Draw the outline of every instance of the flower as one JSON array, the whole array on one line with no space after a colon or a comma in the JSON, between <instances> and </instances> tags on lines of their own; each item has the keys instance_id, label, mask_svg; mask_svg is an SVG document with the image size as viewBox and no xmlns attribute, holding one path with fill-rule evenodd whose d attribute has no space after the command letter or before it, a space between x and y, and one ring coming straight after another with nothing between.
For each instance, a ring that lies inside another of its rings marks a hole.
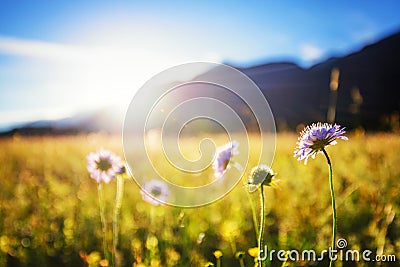
<instances>
[{"instance_id":1,"label":"flower","mask_svg":"<svg viewBox=\"0 0 400 267\"><path fill-rule=\"evenodd\" d=\"M254 248L249 248L248 250L248 254L253 257L256 258L258 258L259 254L259 248L257 247L252 247Z\"/></svg>"},{"instance_id":2,"label":"flower","mask_svg":"<svg viewBox=\"0 0 400 267\"><path fill-rule=\"evenodd\" d=\"M336 139L348 140L348 138L342 135L345 133L345 128L344 128L337 124L333 125L326 123L320 123L309 125L302 131L298 140L296 149L294 155L300 161L304 159L304 164L307 164L308 158L310 157L314 159L316 154L320 153L324 150L325 146L337 144Z\"/></svg>"},{"instance_id":3,"label":"flower","mask_svg":"<svg viewBox=\"0 0 400 267\"><path fill-rule=\"evenodd\" d=\"M217 148L212 165L212 166L214 170L214 176L218 178L219 178L223 176L227 168L232 156L235 155L239 154L238 150L237 149L239 145L238 141L233 141L228 143L224 145Z\"/></svg>"},{"instance_id":4,"label":"flower","mask_svg":"<svg viewBox=\"0 0 400 267\"><path fill-rule=\"evenodd\" d=\"M101 148L94 153L90 153L87 157L87 169L90 174L91 178L95 179L99 183L102 181L106 183L110 182L113 177L114 179L116 174L120 174L124 167L121 160L117 155L110 151Z\"/></svg>"},{"instance_id":5,"label":"flower","mask_svg":"<svg viewBox=\"0 0 400 267\"><path fill-rule=\"evenodd\" d=\"M156 206L160 204L162 205L167 199L169 195L169 189L167 184L163 181L152 179L154 180L148 181L150 182L145 183L141 190L142 198L149 203Z\"/></svg>"},{"instance_id":6,"label":"flower","mask_svg":"<svg viewBox=\"0 0 400 267\"><path fill-rule=\"evenodd\" d=\"M213 253L216 259L218 259L222 257L223 255L222 251L218 250L214 251Z\"/></svg>"},{"instance_id":7,"label":"flower","mask_svg":"<svg viewBox=\"0 0 400 267\"><path fill-rule=\"evenodd\" d=\"M197 240L197 244L201 244L204 240L206 235L204 234L206 233L201 232L198 236Z\"/></svg>"},{"instance_id":8,"label":"flower","mask_svg":"<svg viewBox=\"0 0 400 267\"><path fill-rule=\"evenodd\" d=\"M260 165L253 167L250 172L248 184L250 192L254 192L260 185L263 185L270 186L272 182L275 175L271 168L269 166L263 165Z\"/></svg>"}]
</instances>

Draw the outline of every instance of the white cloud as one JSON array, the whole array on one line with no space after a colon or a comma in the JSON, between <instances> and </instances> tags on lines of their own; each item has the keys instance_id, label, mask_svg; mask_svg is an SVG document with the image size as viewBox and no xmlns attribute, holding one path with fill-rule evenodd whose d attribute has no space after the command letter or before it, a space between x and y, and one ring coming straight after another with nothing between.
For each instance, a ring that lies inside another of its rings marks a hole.
<instances>
[{"instance_id":1,"label":"white cloud","mask_svg":"<svg viewBox=\"0 0 400 267\"><path fill-rule=\"evenodd\" d=\"M46 118L45 114L58 117L59 111L54 115L51 111L56 107L71 112L118 103L122 105L126 105L139 87L153 75L164 68L169 58L151 54L145 47L125 46L104 46L96 45L88 46L57 43L0 36L0 57L2 54L21 58L19 60L1 63L0 68L7 69L7 76L3 76L3 84L0 90L0 95L4 95L0 100L0 106L10 101L14 103L13 110L27 110L32 111L33 117L40 117ZM7 114L7 118L17 121L32 120L31 116L25 111L25 115L17 113ZM31 104L28 99L35 99ZM44 107L39 111L38 106ZM0 123L7 123L1 119Z\"/></svg>"},{"instance_id":2,"label":"white cloud","mask_svg":"<svg viewBox=\"0 0 400 267\"><path fill-rule=\"evenodd\" d=\"M303 60L307 61L311 61L316 60L322 57L323 55L323 50L320 48L314 45L310 44L303 44L300 48L300 54Z\"/></svg>"},{"instance_id":3,"label":"white cloud","mask_svg":"<svg viewBox=\"0 0 400 267\"><path fill-rule=\"evenodd\" d=\"M48 59L67 60L72 60L78 58L85 58L87 55L87 51L81 47L77 46L54 43L32 40L28 40L20 39L9 37L0 36L0 54L40 58Z\"/></svg>"},{"instance_id":4,"label":"white cloud","mask_svg":"<svg viewBox=\"0 0 400 267\"><path fill-rule=\"evenodd\" d=\"M366 14L359 10L349 13L348 18L344 18L349 21L348 22L349 27L348 28L349 33L354 42L359 43L371 42L376 38L378 30L377 26L373 18L367 14Z\"/></svg>"},{"instance_id":5,"label":"white cloud","mask_svg":"<svg viewBox=\"0 0 400 267\"><path fill-rule=\"evenodd\" d=\"M195 60L204 61L220 61L220 56L216 53L212 52L191 56L184 53L167 53L161 49L136 42L112 43L105 45L101 42L89 45L76 45L0 36L0 55L6 55L17 58L17 60L0 62L0 68L8 73L0 72L0 78L3 82L0 86L0 106L11 106L6 104L13 103L9 113L0 113L0 117L7 118L0 121L0 126L15 121L28 121L34 119L59 117L65 114L72 114L78 111L117 104L125 108L138 89L155 74L175 65ZM6 112L9 110L2 108Z\"/></svg>"},{"instance_id":6,"label":"white cloud","mask_svg":"<svg viewBox=\"0 0 400 267\"><path fill-rule=\"evenodd\" d=\"M352 32L352 36L355 41L359 43L367 43L372 42L375 40L376 36L377 35L375 30L373 29L363 29L365 30L360 30Z\"/></svg>"},{"instance_id":7,"label":"white cloud","mask_svg":"<svg viewBox=\"0 0 400 267\"><path fill-rule=\"evenodd\" d=\"M209 51L205 53L204 52L203 58L204 56L204 61L212 62L221 63L223 60L222 56L218 53L213 51Z\"/></svg>"}]
</instances>

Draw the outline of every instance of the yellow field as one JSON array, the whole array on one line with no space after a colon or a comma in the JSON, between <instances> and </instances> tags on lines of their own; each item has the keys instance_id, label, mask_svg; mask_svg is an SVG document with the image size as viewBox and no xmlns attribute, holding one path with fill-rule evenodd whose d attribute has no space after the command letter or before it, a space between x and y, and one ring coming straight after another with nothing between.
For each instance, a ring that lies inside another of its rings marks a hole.
<instances>
[{"instance_id":1,"label":"yellow field","mask_svg":"<svg viewBox=\"0 0 400 267\"><path fill-rule=\"evenodd\" d=\"M0 266L99 266L99 261L102 257L102 236L96 182L88 176L85 155L102 147L109 149L123 157L120 137L92 134L87 136L30 138L20 137L0 139ZM246 253L248 249L257 245L249 200L244 187L239 185L228 195L218 202L200 208L184 209L165 206L154 207L142 200L139 188L132 179L126 181L121 214L118 259L121 266L202 266L209 261L216 263L212 252L218 249L223 253L222 266L241 266L234 254L238 251L246 251L245 266L254 266L253 258ZM338 238L345 238L348 243L347 249L371 250L375 254L395 255L400 260L400 196L400 136L393 134L358 135L350 133L349 139L327 149L333 163L333 171L338 213ZM320 251L327 249L331 241L331 212L327 165L324 157L320 155L305 166L292 156L298 136L292 134L277 134L277 149L272 167L281 181L279 189L266 188L266 227L265 240L269 248L277 250L284 249L313 249ZM105 186L107 202L107 218L110 225L116 185L114 181ZM336 266L355 266L355 262L345 263L338 262ZM290 266L307 265L307 262L295 262ZM251 195L258 204L258 193ZM272 266L280 266L280 262L275 261ZM326 260L318 266L328 266ZM357 262L358 266L364 266L365 262Z\"/></svg>"}]
</instances>

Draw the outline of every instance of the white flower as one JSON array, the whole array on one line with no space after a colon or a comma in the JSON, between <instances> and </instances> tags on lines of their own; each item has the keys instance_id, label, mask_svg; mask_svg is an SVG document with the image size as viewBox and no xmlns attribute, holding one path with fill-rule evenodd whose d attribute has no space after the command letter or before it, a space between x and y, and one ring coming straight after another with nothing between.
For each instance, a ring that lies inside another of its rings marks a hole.
<instances>
[{"instance_id":1,"label":"white flower","mask_svg":"<svg viewBox=\"0 0 400 267\"><path fill-rule=\"evenodd\" d=\"M153 179L143 185L141 192L143 200L144 200L151 204L156 206L161 204L162 205L165 203L169 195L169 189L167 183L163 181Z\"/></svg>"},{"instance_id":2,"label":"white flower","mask_svg":"<svg viewBox=\"0 0 400 267\"><path fill-rule=\"evenodd\" d=\"M112 152L101 148L94 153L90 153L87 157L87 169L90 174L91 178L95 179L99 183L102 181L106 183L110 182L112 178L115 178L115 175L121 173L124 167L120 158Z\"/></svg>"},{"instance_id":3,"label":"white flower","mask_svg":"<svg viewBox=\"0 0 400 267\"><path fill-rule=\"evenodd\" d=\"M275 175L273 171L269 166L263 165L259 165L257 166L252 168L250 172L248 184L250 193L251 192L253 192L258 189L259 186L263 185L270 186L273 181Z\"/></svg>"}]
</instances>

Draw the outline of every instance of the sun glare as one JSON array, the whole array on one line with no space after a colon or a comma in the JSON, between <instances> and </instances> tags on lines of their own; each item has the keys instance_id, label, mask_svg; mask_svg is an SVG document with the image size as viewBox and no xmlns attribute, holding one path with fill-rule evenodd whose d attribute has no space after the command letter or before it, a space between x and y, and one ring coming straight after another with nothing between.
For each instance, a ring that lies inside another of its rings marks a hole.
<instances>
[{"instance_id":1,"label":"sun glare","mask_svg":"<svg viewBox=\"0 0 400 267\"><path fill-rule=\"evenodd\" d=\"M117 105L123 109L128 105L139 88L149 79L160 72L176 65L193 61L217 61L221 59L216 52L193 54L185 50L173 49L175 40L172 38L165 43L165 33L161 33L151 37L145 37L143 32L135 32L135 26L129 32L129 26L115 24L101 30L97 27L77 35L65 42L51 42L40 40L0 37L0 53L16 56L20 63L11 68L14 73L19 76L24 75L23 82L14 85L16 90L25 90L25 98L29 99L41 95L40 110L67 109L71 113L108 106ZM21 112L15 112L15 121L24 121L33 119L23 116ZM125 28L124 34L118 29ZM115 32L124 37L116 37Z\"/></svg>"}]
</instances>

